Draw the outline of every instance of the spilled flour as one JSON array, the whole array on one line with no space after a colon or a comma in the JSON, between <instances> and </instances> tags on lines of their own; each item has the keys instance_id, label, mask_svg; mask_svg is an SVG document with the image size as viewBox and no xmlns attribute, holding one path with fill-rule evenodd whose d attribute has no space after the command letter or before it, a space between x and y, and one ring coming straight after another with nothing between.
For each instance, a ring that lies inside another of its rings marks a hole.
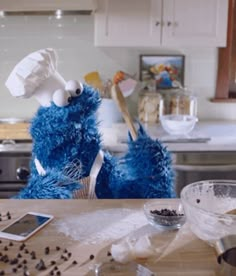
<instances>
[{"instance_id":1,"label":"spilled flour","mask_svg":"<svg viewBox=\"0 0 236 276\"><path fill-rule=\"evenodd\" d=\"M111 209L93 211L93 212L82 213L78 215L72 215L62 220L59 220L56 224L58 231L63 233L68 236L87 244L92 244L101 243L108 240L117 239L121 238L127 235L131 232L137 230L141 227L147 224L147 220L144 215L142 210L137 211L137 210L121 208Z\"/></svg>"}]
</instances>

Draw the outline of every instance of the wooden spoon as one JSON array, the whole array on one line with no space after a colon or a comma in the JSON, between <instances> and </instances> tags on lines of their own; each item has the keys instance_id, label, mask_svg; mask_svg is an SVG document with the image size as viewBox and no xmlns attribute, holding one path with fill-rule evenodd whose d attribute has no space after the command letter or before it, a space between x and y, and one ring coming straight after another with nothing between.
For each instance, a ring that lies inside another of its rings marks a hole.
<instances>
[{"instance_id":1,"label":"wooden spoon","mask_svg":"<svg viewBox=\"0 0 236 276\"><path fill-rule=\"evenodd\" d=\"M232 210L227 211L225 214L236 215L236 209L232 209Z\"/></svg>"},{"instance_id":2,"label":"wooden spoon","mask_svg":"<svg viewBox=\"0 0 236 276\"><path fill-rule=\"evenodd\" d=\"M135 127L133 122L132 117L131 117L126 104L125 99L118 85L119 84L114 84L111 88L111 95L113 100L115 101L119 108L128 127L132 138L135 140L137 139L137 131Z\"/></svg>"}]
</instances>

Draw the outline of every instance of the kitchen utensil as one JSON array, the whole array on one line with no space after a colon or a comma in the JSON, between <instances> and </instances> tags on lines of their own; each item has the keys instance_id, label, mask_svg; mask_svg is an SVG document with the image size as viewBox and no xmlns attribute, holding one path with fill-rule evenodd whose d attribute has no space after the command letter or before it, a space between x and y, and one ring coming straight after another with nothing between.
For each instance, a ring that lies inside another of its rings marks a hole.
<instances>
[{"instance_id":1,"label":"kitchen utensil","mask_svg":"<svg viewBox=\"0 0 236 276\"><path fill-rule=\"evenodd\" d=\"M159 201L151 201L144 204L144 213L147 218L148 222L152 225L157 228L161 228L166 230L179 229L185 222L185 218L182 204L178 202L173 202L168 204L162 203ZM165 215L164 216L165 211L163 213L162 210L166 210L169 213L174 211L177 214L173 215ZM158 211L164 214L162 215L161 215L155 211Z\"/></svg>"},{"instance_id":2,"label":"kitchen utensil","mask_svg":"<svg viewBox=\"0 0 236 276\"><path fill-rule=\"evenodd\" d=\"M118 85L119 84L114 84L111 89L111 95L113 99L117 104L121 112L126 123L128 127L132 138L135 140L137 139L137 132L133 122L132 117L131 117L126 104L125 99Z\"/></svg>"},{"instance_id":3,"label":"kitchen utensil","mask_svg":"<svg viewBox=\"0 0 236 276\"><path fill-rule=\"evenodd\" d=\"M192 231L201 239L207 241L210 245L214 246L218 241L226 236L233 235L236 233L236 215L228 214L225 213L236 208L236 180L206 180L193 183L185 186L181 192L181 198L186 216L187 220L189 223Z\"/></svg>"},{"instance_id":4,"label":"kitchen utensil","mask_svg":"<svg viewBox=\"0 0 236 276\"><path fill-rule=\"evenodd\" d=\"M90 85L94 87L95 88L97 88L101 93L104 89L103 84L101 78L99 74L99 72L95 71L93 72L91 72L85 75L84 78L85 82Z\"/></svg>"},{"instance_id":5,"label":"kitchen utensil","mask_svg":"<svg viewBox=\"0 0 236 276\"><path fill-rule=\"evenodd\" d=\"M215 247L217 253L218 261L220 263L223 261L236 268L236 235L230 235L222 238L217 241L216 240Z\"/></svg>"}]
</instances>

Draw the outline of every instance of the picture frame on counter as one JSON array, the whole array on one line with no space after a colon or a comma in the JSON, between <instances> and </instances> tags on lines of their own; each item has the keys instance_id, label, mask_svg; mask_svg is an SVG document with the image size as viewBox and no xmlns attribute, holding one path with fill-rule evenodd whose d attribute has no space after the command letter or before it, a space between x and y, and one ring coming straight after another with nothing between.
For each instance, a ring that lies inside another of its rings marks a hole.
<instances>
[{"instance_id":1,"label":"picture frame on counter","mask_svg":"<svg viewBox=\"0 0 236 276\"><path fill-rule=\"evenodd\" d=\"M174 55L158 55L140 55L140 81L143 82L146 87L150 86L154 86L154 90L163 89L169 89L178 88L184 85L184 78L185 60L185 56L180 54Z\"/></svg>"}]
</instances>

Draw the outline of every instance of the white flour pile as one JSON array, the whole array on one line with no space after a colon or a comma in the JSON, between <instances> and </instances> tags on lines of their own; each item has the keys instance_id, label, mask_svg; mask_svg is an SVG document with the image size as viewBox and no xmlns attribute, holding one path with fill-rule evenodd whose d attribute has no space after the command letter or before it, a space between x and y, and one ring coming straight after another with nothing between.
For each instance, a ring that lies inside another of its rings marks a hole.
<instances>
[{"instance_id":1,"label":"white flour pile","mask_svg":"<svg viewBox=\"0 0 236 276\"><path fill-rule=\"evenodd\" d=\"M77 215L73 215L69 216L65 219L58 221L56 225L58 229L58 231L63 233L68 236L71 236L74 240L78 240L84 243L90 244L101 243L104 241L117 239L121 238L125 236L131 232L137 230L143 226L147 224L147 220L144 215L142 210L137 211L137 210L119 208L113 209L99 210L91 212L84 213Z\"/></svg>"}]
</instances>

